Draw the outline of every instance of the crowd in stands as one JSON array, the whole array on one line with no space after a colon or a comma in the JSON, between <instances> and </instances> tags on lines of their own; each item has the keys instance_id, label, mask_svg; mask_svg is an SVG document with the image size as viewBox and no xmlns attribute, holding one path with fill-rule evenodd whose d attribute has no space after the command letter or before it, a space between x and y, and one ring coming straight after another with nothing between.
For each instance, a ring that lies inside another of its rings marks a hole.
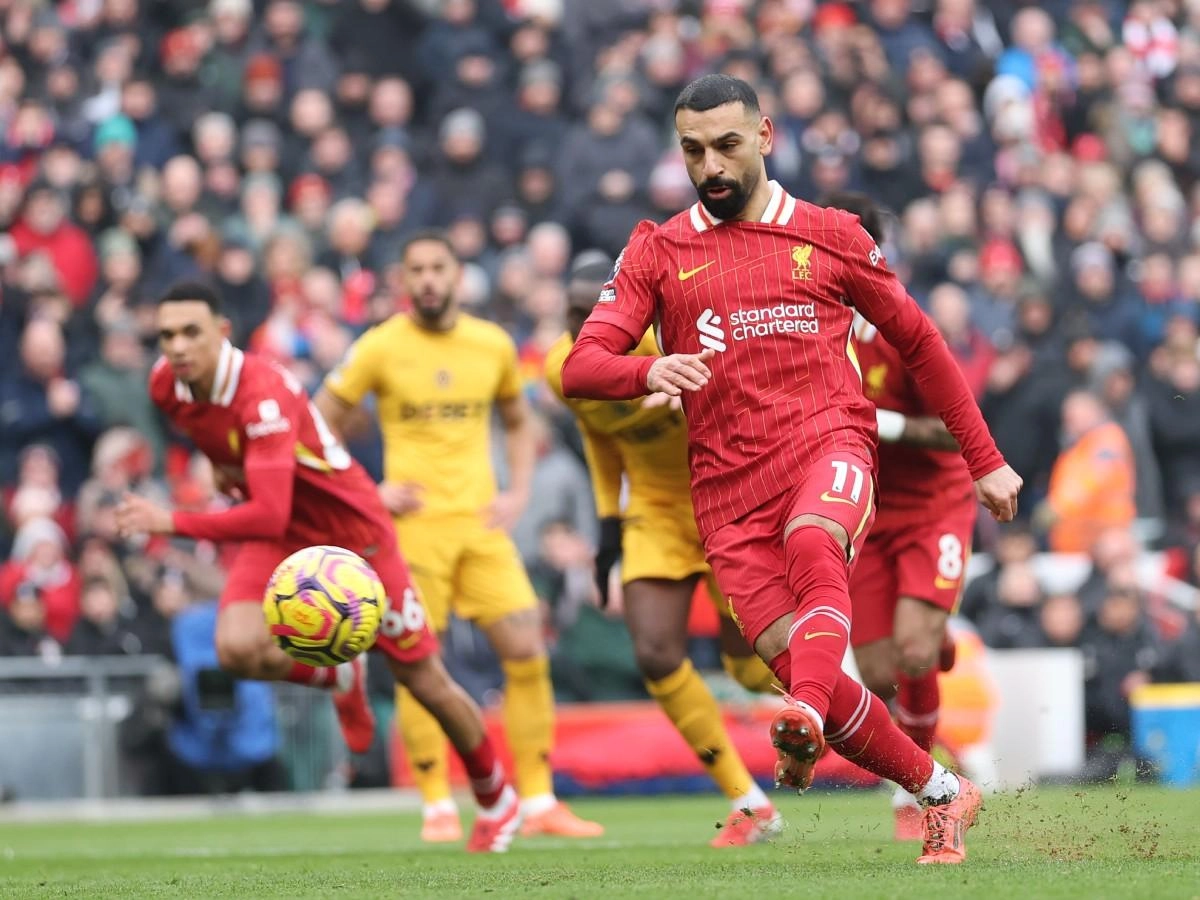
<instances>
[{"instance_id":1,"label":"crowd in stands","mask_svg":"<svg viewBox=\"0 0 1200 900\"><path fill-rule=\"evenodd\" d=\"M1001 449L1026 482L1017 529L981 522L977 544L997 565L970 587L964 610L992 647L1080 646L1088 659L1088 727L1098 732L1128 730L1128 692L1149 678L1200 680L1200 605L1192 612L1200 565L1200 4L1178 0L867 0L853 3L789 0L2 0L0 25L0 655L169 653L171 617L221 588L221 548L170 541L123 542L114 531L114 504L129 490L195 509L222 504L208 472L162 424L146 397L145 374L155 355L154 298L181 277L208 278L226 297L236 342L285 362L312 388L359 333L404 306L396 281L397 249L411 231L444 226L467 265L460 298L472 313L500 322L516 340L539 423L541 461L534 503L517 537L562 640L579 622L601 617L586 605L594 527L587 479L572 426L541 380L542 356L563 330L564 274L580 251L617 255L639 218L664 219L696 199L671 132L673 96L692 76L718 69L752 82L777 129L769 174L804 199L845 188L867 191L894 212L885 254L961 361ZM1031 561L1038 550L1090 556L1087 580L1067 588L1046 583ZM368 439L355 450L378 475L378 449Z\"/></svg>"}]
</instances>

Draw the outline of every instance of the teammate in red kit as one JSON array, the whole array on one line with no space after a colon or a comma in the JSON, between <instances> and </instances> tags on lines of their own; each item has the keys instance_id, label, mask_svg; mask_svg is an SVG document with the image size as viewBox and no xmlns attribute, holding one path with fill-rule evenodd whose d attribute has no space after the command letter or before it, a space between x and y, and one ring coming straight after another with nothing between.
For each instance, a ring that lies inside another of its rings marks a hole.
<instances>
[{"instance_id":1,"label":"teammate in red kit","mask_svg":"<svg viewBox=\"0 0 1200 900\"><path fill-rule=\"evenodd\" d=\"M176 534L197 539L238 542L238 551L221 598L216 637L218 657L224 670L242 678L285 681L332 690L343 733L352 752L366 752L373 738L374 721L366 701L363 658L336 668L313 667L294 661L271 642L261 611L261 595L276 565L293 552L310 545L335 544L364 556L377 572L391 602L374 648L383 654L397 682L404 685L436 717L464 761L480 809L467 849L476 852L503 852L520 824L518 799L487 735L479 709L444 669L396 541L392 523L369 476L335 440L301 386L286 370L263 358L243 353L228 341L229 323L221 314L221 300L213 290L202 284L179 284L168 291L158 305L159 340L164 354L150 373L151 399L214 465L219 484L246 499L226 511L207 513L172 512L138 496L126 495L117 513L122 533Z\"/></svg>"},{"instance_id":2,"label":"teammate in red kit","mask_svg":"<svg viewBox=\"0 0 1200 900\"><path fill-rule=\"evenodd\" d=\"M877 481L879 498L878 513L849 579L853 609L851 642L864 684L884 701L893 700L897 723L923 750L931 751L937 726L940 697L938 681L939 659L950 656L940 667L947 669L952 665L952 644L946 645L946 623L960 596L978 505L970 472L951 433L924 401L897 351L860 315L854 321L855 349L863 376L864 394L875 404L879 436ZM827 197L824 205L853 212L874 241L883 240L883 217L874 203L862 194L845 193ZM920 810L912 795L898 787L894 802L897 840L915 840L921 838Z\"/></svg>"},{"instance_id":3,"label":"teammate in red kit","mask_svg":"<svg viewBox=\"0 0 1200 900\"><path fill-rule=\"evenodd\" d=\"M998 519L1012 519L1021 480L1004 462L953 359L937 331L888 269L880 251L853 215L800 202L766 177L764 157L771 150L773 130L749 84L729 76L708 75L686 86L676 102L676 130L700 202L661 225L639 223L562 370L565 395L619 401L658 391L682 397L688 426L693 502L707 556L747 639L789 689L790 701L771 723L778 783L804 790L827 743L865 768L912 791L925 806L922 863L958 863L966 857L963 836L982 803L977 787L940 766L893 723L885 704L840 669L851 629L848 572L874 517L876 420L873 406L864 396L851 342L852 304L897 348L928 402L959 441L980 497ZM655 321L667 356L625 356Z\"/></svg>"}]
</instances>

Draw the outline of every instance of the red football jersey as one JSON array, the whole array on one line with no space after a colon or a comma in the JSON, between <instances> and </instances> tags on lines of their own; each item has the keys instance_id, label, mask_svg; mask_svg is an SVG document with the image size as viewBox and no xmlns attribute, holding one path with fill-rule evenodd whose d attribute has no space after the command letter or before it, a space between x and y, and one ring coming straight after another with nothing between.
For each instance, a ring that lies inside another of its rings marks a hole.
<instances>
[{"instance_id":1,"label":"red football jersey","mask_svg":"<svg viewBox=\"0 0 1200 900\"><path fill-rule=\"evenodd\" d=\"M932 450L894 442L879 442L877 480L881 502L875 526L895 514L906 519L914 510L935 511L951 505L975 502L973 479L963 457L958 452ZM858 317L854 326L855 349L863 377L863 392L877 407L911 416L938 416L922 397L917 385L907 371L899 353L881 336L873 325Z\"/></svg>"},{"instance_id":2,"label":"red football jersey","mask_svg":"<svg viewBox=\"0 0 1200 900\"><path fill-rule=\"evenodd\" d=\"M759 222L718 222L699 203L660 226L644 221L634 231L582 334L562 375L568 395L617 399L617 394L645 392L645 362L619 358L621 379L600 365L602 354L589 358L598 348L613 352L599 332L616 325L634 344L656 320L665 353L693 353L711 347L713 379L703 390L684 394L695 512L704 534L736 519L793 486L812 460L842 449L872 458L876 437L873 405L865 398L850 339L853 305L898 346L964 448L964 454L981 475L1004 464L940 335L888 269L879 249L852 214L797 201L772 181L770 200Z\"/></svg>"},{"instance_id":3,"label":"red football jersey","mask_svg":"<svg viewBox=\"0 0 1200 900\"><path fill-rule=\"evenodd\" d=\"M278 364L224 344L210 401L196 401L187 385L175 379L165 359L158 360L150 376L150 394L156 405L218 469L237 484L248 502L221 513L175 513L176 531L187 536L217 540L275 539L302 545L335 543L365 548L392 533L391 523L371 478L337 441L297 380ZM275 517L277 526L265 520Z\"/></svg>"}]
</instances>

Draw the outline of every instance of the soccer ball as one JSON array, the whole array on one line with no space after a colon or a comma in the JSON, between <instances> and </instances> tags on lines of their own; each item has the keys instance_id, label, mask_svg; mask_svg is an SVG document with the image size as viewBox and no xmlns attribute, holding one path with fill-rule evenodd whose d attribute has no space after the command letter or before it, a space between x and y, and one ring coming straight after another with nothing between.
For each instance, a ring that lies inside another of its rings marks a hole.
<instances>
[{"instance_id":1,"label":"soccer ball","mask_svg":"<svg viewBox=\"0 0 1200 900\"><path fill-rule=\"evenodd\" d=\"M387 612L387 597L377 574L365 560L351 551L333 546L313 546L295 552L278 565L268 583L263 602L264 614L268 629L275 643L296 661L316 666L334 666L351 660L371 647L376 639L381 619Z\"/></svg>"}]
</instances>

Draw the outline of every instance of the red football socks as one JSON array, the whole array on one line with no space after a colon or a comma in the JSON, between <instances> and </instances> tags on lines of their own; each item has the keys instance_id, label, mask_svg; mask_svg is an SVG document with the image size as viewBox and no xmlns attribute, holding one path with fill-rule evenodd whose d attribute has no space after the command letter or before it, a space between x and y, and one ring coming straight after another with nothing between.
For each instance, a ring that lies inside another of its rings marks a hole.
<instances>
[{"instance_id":1,"label":"red football socks","mask_svg":"<svg viewBox=\"0 0 1200 900\"><path fill-rule=\"evenodd\" d=\"M497 803L507 782L507 777L504 767L497 758L491 740L485 735L479 744L469 752L458 751L468 775L472 791L479 806L483 809L488 809Z\"/></svg>"},{"instance_id":2,"label":"red football socks","mask_svg":"<svg viewBox=\"0 0 1200 900\"><path fill-rule=\"evenodd\" d=\"M318 688L331 689L337 685L337 671L335 667L315 667L293 661L290 671L283 680L292 683Z\"/></svg>"},{"instance_id":3,"label":"red football socks","mask_svg":"<svg viewBox=\"0 0 1200 900\"><path fill-rule=\"evenodd\" d=\"M893 721L886 705L877 697L845 673L839 673L829 709L825 732L827 743L846 759L879 776L897 783L906 790L915 794L928 783L933 773L933 761L929 754L916 745Z\"/></svg>"},{"instance_id":4,"label":"red football socks","mask_svg":"<svg viewBox=\"0 0 1200 900\"><path fill-rule=\"evenodd\" d=\"M798 601L797 613L789 634L790 680L782 682L788 685L792 698L805 704L825 718L830 707L831 697L849 641L851 605L848 588L848 569L845 551L833 536L817 525L800 526L788 536L785 547L788 583Z\"/></svg>"},{"instance_id":5,"label":"red football socks","mask_svg":"<svg viewBox=\"0 0 1200 900\"><path fill-rule=\"evenodd\" d=\"M936 670L931 670L923 675L914 677L900 674L896 703L896 719L899 726L919 746L928 753L932 748L937 727L940 702L940 692Z\"/></svg>"}]
</instances>

